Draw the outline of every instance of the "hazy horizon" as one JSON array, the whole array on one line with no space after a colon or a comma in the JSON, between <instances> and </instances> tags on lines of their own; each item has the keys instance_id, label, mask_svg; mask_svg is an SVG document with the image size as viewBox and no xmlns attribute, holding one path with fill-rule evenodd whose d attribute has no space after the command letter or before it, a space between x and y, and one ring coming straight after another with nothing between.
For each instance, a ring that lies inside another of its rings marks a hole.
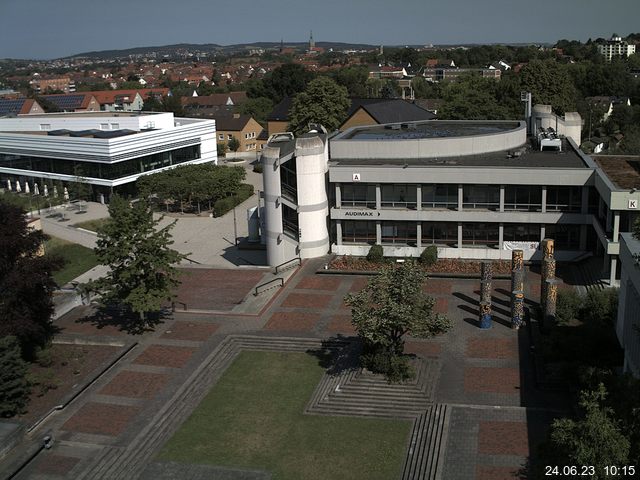
<instances>
[{"instance_id":1,"label":"hazy horizon","mask_svg":"<svg viewBox=\"0 0 640 480\"><path fill-rule=\"evenodd\" d=\"M639 31L640 2L636 0L615 0L607 4L590 0L539 0L535 3L515 2L511 0L486 0L480 4L466 0L439 2L424 0L403 0L394 4L380 0L353 0L347 3L336 0L313 2L306 0L249 0L242 5L229 1L187 0L181 3L164 0L130 2L123 0L113 0L99 9L87 6L87 1L65 0L52 9L46 0L3 0L0 10L0 58L31 59L43 60L70 56L85 52L169 45L182 43L227 45L260 42L306 42L312 29L315 41L387 45L556 43L560 39L585 41L589 38L610 37L614 32L623 36ZM604 8L617 15L603 15Z\"/></svg>"}]
</instances>

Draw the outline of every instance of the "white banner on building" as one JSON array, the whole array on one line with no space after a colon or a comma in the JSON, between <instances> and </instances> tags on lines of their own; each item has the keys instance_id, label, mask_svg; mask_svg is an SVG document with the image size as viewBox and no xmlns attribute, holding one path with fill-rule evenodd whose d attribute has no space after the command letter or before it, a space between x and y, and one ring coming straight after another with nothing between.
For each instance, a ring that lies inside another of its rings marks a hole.
<instances>
[{"instance_id":1,"label":"white banner on building","mask_svg":"<svg viewBox=\"0 0 640 480\"><path fill-rule=\"evenodd\" d=\"M534 242L512 241L503 241L503 250L538 250L539 248L540 242Z\"/></svg>"}]
</instances>

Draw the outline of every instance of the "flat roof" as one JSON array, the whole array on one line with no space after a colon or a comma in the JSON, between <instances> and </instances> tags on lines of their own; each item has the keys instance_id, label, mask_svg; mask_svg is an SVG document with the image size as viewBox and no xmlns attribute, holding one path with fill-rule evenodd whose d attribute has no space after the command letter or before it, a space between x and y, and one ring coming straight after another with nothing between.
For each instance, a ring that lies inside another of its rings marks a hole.
<instances>
[{"instance_id":1,"label":"flat roof","mask_svg":"<svg viewBox=\"0 0 640 480\"><path fill-rule=\"evenodd\" d=\"M515 151L505 150L474 155L452 156L437 158L353 158L342 159L331 157L329 163L335 166L382 166L386 165L397 166L452 167L489 167L522 168L590 168L564 138L561 151L546 150L540 151L528 144Z\"/></svg>"},{"instance_id":2,"label":"flat roof","mask_svg":"<svg viewBox=\"0 0 640 480\"><path fill-rule=\"evenodd\" d=\"M435 121L408 122L389 124L372 127L356 128L343 135L339 140L397 140L458 137L494 134L517 129L521 124L516 121L495 122L463 121Z\"/></svg>"},{"instance_id":3,"label":"flat roof","mask_svg":"<svg viewBox=\"0 0 640 480\"><path fill-rule=\"evenodd\" d=\"M591 155L594 160L613 184L620 189L631 189L633 188L640 189L640 156L626 156L604 155L599 156Z\"/></svg>"},{"instance_id":4,"label":"flat roof","mask_svg":"<svg viewBox=\"0 0 640 480\"><path fill-rule=\"evenodd\" d=\"M25 114L13 118L41 118L62 117L81 117L79 116L88 117L136 117L148 115L154 115L163 114L167 112L131 111L100 111L96 112L55 112L40 114Z\"/></svg>"}]
</instances>

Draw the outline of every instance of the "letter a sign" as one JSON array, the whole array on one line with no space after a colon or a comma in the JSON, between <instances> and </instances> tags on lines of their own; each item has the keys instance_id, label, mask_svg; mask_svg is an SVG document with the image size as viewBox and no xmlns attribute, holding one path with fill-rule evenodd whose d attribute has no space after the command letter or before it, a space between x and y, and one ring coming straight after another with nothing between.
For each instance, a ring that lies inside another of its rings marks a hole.
<instances>
[{"instance_id":1,"label":"letter a sign","mask_svg":"<svg viewBox=\"0 0 640 480\"><path fill-rule=\"evenodd\" d=\"M360 182L361 178L360 173L353 173L352 176L352 181L355 182Z\"/></svg>"}]
</instances>

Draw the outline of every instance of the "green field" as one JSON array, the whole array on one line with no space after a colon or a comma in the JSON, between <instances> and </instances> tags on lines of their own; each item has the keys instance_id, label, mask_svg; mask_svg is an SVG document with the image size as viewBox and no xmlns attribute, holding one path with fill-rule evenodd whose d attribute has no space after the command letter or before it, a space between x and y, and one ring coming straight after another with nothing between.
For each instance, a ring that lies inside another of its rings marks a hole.
<instances>
[{"instance_id":1,"label":"green field","mask_svg":"<svg viewBox=\"0 0 640 480\"><path fill-rule=\"evenodd\" d=\"M63 258L65 262L62 268L53 274L53 278L60 287L97 265L98 261L92 249L54 237L50 237L45 243L45 255L57 255Z\"/></svg>"},{"instance_id":2,"label":"green field","mask_svg":"<svg viewBox=\"0 0 640 480\"><path fill-rule=\"evenodd\" d=\"M316 357L300 353L242 352L181 428L164 447L160 455L160 460L265 470L272 472L274 480L339 480L386 480L400 477L411 426L411 421L305 415L303 411L323 373Z\"/></svg>"},{"instance_id":3,"label":"green field","mask_svg":"<svg viewBox=\"0 0 640 480\"><path fill-rule=\"evenodd\" d=\"M74 227L81 228L95 232L97 232L97 229L105 224L110 218L106 217L108 218L103 218L85 221L73 224Z\"/></svg>"}]
</instances>

